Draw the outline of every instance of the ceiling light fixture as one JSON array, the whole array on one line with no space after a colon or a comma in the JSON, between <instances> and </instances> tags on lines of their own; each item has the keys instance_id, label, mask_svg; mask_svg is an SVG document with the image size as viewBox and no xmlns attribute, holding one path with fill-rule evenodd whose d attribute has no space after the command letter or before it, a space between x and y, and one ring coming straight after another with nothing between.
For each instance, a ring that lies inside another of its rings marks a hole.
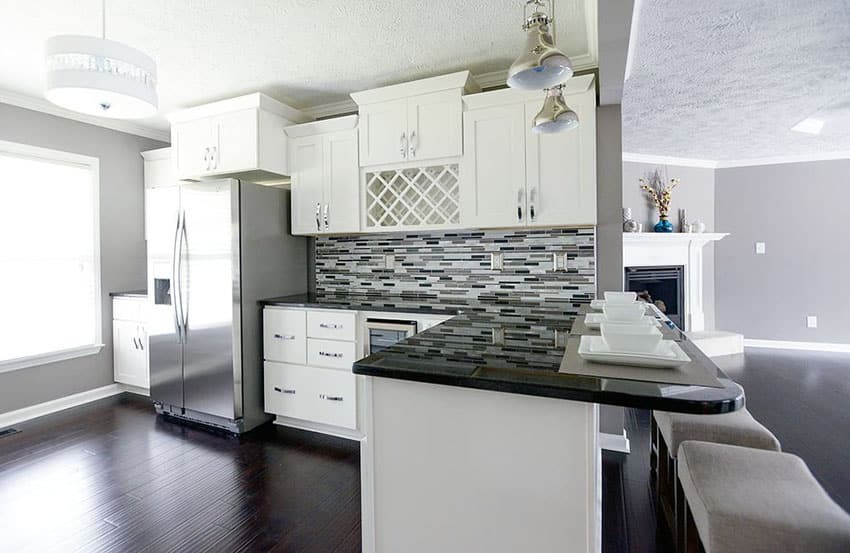
<instances>
[{"instance_id":1,"label":"ceiling light fixture","mask_svg":"<svg viewBox=\"0 0 850 553\"><path fill-rule=\"evenodd\" d=\"M105 38L106 32L105 0L102 0L102 37L74 35L62 35L51 37L46 44L46 98L51 102L66 109L90 115L121 119L135 119L156 115L158 103L156 88L156 62L144 53L125 44Z\"/></svg>"},{"instance_id":2,"label":"ceiling light fixture","mask_svg":"<svg viewBox=\"0 0 850 553\"><path fill-rule=\"evenodd\" d=\"M545 12L546 0L527 0L522 8L525 21L522 28L527 32L523 53L512 63L508 72L507 84L509 87L528 90L536 90L550 88L569 79L573 73L572 63L566 55L556 48L550 28L553 24L554 18ZM526 18L526 11L529 5L534 6L534 12ZM553 13L550 0L549 12Z\"/></svg>"},{"instance_id":3,"label":"ceiling light fixture","mask_svg":"<svg viewBox=\"0 0 850 553\"><path fill-rule=\"evenodd\" d=\"M539 134L546 134L559 132L577 128L579 125L579 119L577 114L567 106L563 96L563 91L564 85L562 84L546 90L546 97L542 108L534 118L532 124L532 131Z\"/></svg>"},{"instance_id":4,"label":"ceiling light fixture","mask_svg":"<svg viewBox=\"0 0 850 553\"><path fill-rule=\"evenodd\" d=\"M795 125L790 129L793 131L814 135L818 135L822 131L825 122L822 120L811 118L806 118Z\"/></svg>"}]
</instances>

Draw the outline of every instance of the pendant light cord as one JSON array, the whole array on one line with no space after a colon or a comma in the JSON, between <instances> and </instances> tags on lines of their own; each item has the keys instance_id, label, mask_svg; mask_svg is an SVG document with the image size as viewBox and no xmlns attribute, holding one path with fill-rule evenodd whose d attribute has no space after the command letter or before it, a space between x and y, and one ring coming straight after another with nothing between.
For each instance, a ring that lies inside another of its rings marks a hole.
<instances>
[{"instance_id":1,"label":"pendant light cord","mask_svg":"<svg viewBox=\"0 0 850 553\"><path fill-rule=\"evenodd\" d=\"M101 12L102 26L102 38L105 39L106 33L106 14L105 12L106 0L102 0L102 8Z\"/></svg>"}]
</instances>

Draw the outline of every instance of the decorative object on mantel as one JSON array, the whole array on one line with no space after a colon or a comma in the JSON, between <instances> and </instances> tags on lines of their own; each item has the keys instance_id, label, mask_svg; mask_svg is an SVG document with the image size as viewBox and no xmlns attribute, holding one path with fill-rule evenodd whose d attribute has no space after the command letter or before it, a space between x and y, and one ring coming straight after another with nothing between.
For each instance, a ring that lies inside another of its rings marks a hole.
<instances>
[{"instance_id":1,"label":"decorative object on mantel","mask_svg":"<svg viewBox=\"0 0 850 553\"><path fill-rule=\"evenodd\" d=\"M641 189L647 192L659 212L659 221L654 227L654 231L668 233L673 231L673 225L668 218L669 210L672 197L671 191L679 184L679 179L673 178L666 185L663 181L657 169L645 179L640 177Z\"/></svg>"},{"instance_id":2,"label":"decorative object on mantel","mask_svg":"<svg viewBox=\"0 0 850 553\"><path fill-rule=\"evenodd\" d=\"M632 217L632 212L630 208L623 208L623 231L632 233L635 232L640 232L640 224L635 221Z\"/></svg>"},{"instance_id":3,"label":"decorative object on mantel","mask_svg":"<svg viewBox=\"0 0 850 553\"><path fill-rule=\"evenodd\" d=\"M679 216L679 232L687 233L691 232L691 226L687 219L687 214L685 208L681 208L678 210Z\"/></svg>"},{"instance_id":4,"label":"decorative object on mantel","mask_svg":"<svg viewBox=\"0 0 850 553\"><path fill-rule=\"evenodd\" d=\"M696 220L690 224L690 232L695 233L704 233L706 229L706 225L700 220Z\"/></svg>"}]
</instances>

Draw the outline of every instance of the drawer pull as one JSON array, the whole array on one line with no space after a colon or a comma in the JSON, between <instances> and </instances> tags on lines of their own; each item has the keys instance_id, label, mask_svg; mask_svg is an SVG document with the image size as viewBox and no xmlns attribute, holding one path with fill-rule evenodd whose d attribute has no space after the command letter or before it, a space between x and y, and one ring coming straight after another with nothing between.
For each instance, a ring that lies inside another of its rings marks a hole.
<instances>
[{"instance_id":1,"label":"drawer pull","mask_svg":"<svg viewBox=\"0 0 850 553\"><path fill-rule=\"evenodd\" d=\"M336 358L340 358L344 357L344 353L339 353L329 352L319 351L319 355L323 357Z\"/></svg>"},{"instance_id":2,"label":"drawer pull","mask_svg":"<svg viewBox=\"0 0 850 553\"><path fill-rule=\"evenodd\" d=\"M343 396L332 396L323 394L319 394L320 399L330 401L341 402L344 400Z\"/></svg>"},{"instance_id":3,"label":"drawer pull","mask_svg":"<svg viewBox=\"0 0 850 553\"><path fill-rule=\"evenodd\" d=\"M274 334L274 338L284 340L294 340L296 337L293 335L288 335Z\"/></svg>"},{"instance_id":4,"label":"drawer pull","mask_svg":"<svg viewBox=\"0 0 850 553\"><path fill-rule=\"evenodd\" d=\"M274 387L274 391L287 394L291 394L295 395L296 391L295 389L282 389L279 387Z\"/></svg>"},{"instance_id":5,"label":"drawer pull","mask_svg":"<svg viewBox=\"0 0 850 553\"><path fill-rule=\"evenodd\" d=\"M324 323L324 322L319 324L320 329L321 328L328 329L342 329L343 325L342 324L334 323Z\"/></svg>"}]
</instances>

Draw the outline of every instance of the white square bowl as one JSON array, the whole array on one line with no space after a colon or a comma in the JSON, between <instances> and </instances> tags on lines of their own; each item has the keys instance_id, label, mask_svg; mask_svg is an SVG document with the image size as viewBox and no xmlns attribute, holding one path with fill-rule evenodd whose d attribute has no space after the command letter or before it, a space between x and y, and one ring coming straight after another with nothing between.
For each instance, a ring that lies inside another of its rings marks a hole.
<instances>
[{"instance_id":1,"label":"white square bowl","mask_svg":"<svg viewBox=\"0 0 850 553\"><path fill-rule=\"evenodd\" d=\"M604 298L607 303L615 304L619 304L624 303L624 304L636 302L637 296L636 292L628 292L606 291L604 294Z\"/></svg>"},{"instance_id":2,"label":"white square bowl","mask_svg":"<svg viewBox=\"0 0 850 553\"><path fill-rule=\"evenodd\" d=\"M600 327L601 335L605 342L612 351L619 352L650 353L657 350L662 340L662 334L657 327L635 324L602 323Z\"/></svg>"},{"instance_id":3,"label":"white square bowl","mask_svg":"<svg viewBox=\"0 0 850 553\"><path fill-rule=\"evenodd\" d=\"M613 322L635 322L641 319L646 313L646 302L636 302L619 304L606 302L603 307L603 311L608 321Z\"/></svg>"}]
</instances>

